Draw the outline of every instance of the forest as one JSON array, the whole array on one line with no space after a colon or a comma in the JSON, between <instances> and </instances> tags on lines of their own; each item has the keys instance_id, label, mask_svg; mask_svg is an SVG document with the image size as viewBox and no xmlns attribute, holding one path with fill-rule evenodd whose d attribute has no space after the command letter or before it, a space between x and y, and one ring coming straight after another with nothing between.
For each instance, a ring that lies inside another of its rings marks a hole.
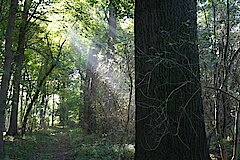
<instances>
[{"instance_id":1,"label":"forest","mask_svg":"<svg viewBox=\"0 0 240 160\"><path fill-rule=\"evenodd\" d=\"M234 0L0 0L0 160L240 160L239 136L240 98L240 22L240 0Z\"/></svg>"}]
</instances>

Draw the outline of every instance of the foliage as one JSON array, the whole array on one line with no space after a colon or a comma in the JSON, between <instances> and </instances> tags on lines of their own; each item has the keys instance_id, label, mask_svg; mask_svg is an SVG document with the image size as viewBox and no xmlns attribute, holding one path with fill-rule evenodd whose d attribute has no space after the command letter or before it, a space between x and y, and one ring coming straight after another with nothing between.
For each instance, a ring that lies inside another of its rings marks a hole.
<instances>
[{"instance_id":1,"label":"foliage","mask_svg":"<svg viewBox=\"0 0 240 160\"><path fill-rule=\"evenodd\" d=\"M130 87L129 75L134 76L133 70L134 66L133 53L133 12L134 2L122 0L110 1L103 0L99 1L86 0L76 1L72 0L60 1L57 0L53 1L47 0L31 1L28 20L26 28L26 36L23 68L20 76L21 80L19 98L19 115L18 124L23 124L23 119L27 119L27 131L29 132L24 139L9 137L6 143L6 154L9 159L52 159L54 149L52 146L57 145L59 137L61 139L60 129L48 130L42 130L42 122L45 129L62 123L64 127L71 126L78 128L80 127L75 125L83 121L81 116L85 108L84 96L85 92L87 63L89 50L96 45L102 46L98 55L99 61L98 65L102 70L98 68L98 78L99 82L95 106L96 115L98 126L98 134L94 135L86 135L76 130L69 132L73 152L72 156L78 157L81 156L86 159L116 159L124 152L118 144L123 145L129 139L134 140L133 136L134 120L134 102L129 100L129 93ZM111 28L108 23L109 19L109 15L111 8L115 12L117 24L117 40L114 45L116 53L109 52L109 32ZM17 55L18 42L19 38L19 29L22 22L22 15L24 7L24 1L19 1L18 11L13 36L13 53ZM4 38L7 22L5 14L8 13L9 6L5 1L1 1L0 32L0 44L4 44ZM12 103L12 80L9 87L6 115L6 130L9 125ZM114 75L112 79L106 76L110 63L113 64ZM4 46L0 47L0 65L4 61ZM111 54L117 60L108 62L106 58L107 54ZM113 99L116 109L106 103L108 98ZM126 156L132 157L134 152L126 150ZM77 141L83 141L83 146L77 146ZM101 126L111 126L106 130L102 130ZM0 76L4 72L0 66ZM12 78L16 72L12 70ZM101 137L104 132L105 138ZM42 143L46 144L44 149ZM131 93L131 98L135 95ZM105 100L100 98L105 96ZM128 112L130 107L132 112ZM26 110L31 111L26 114ZM131 116L128 122L128 116ZM106 109L110 109L109 113Z\"/></svg>"},{"instance_id":2,"label":"foliage","mask_svg":"<svg viewBox=\"0 0 240 160\"><path fill-rule=\"evenodd\" d=\"M13 137L8 137L9 139L6 144L6 150L5 148L6 154L6 156L10 158L11 159L21 160L28 159L43 159L41 160L48 159L52 159L52 157L51 153L52 153L54 149L53 146L56 145L57 139L56 137L52 136L50 132L48 131L38 131L28 135L23 139L19 138L14 139Z\"/></svg>"},{"instance_id":3,"label":"foliage","mask_svg":"<svg viewBox=\"0 0 240 160\"><path fill-rule=\"evenodd\" d=\"M19 109L20 118L18 123L22 124L23 115L31 102L33 101L33 107L28 118L28 131L35 131L32 134L28 133L24 139L19 138L7 137L6 146L6 154L9 159L52 159L54 150L53 146L57 145L62 132L68 133L73 158L90 159L118 159L123 152L124 145L128 142L134 143L135 128L134 123L135 116L134 69L134 35L133 31L134 23L134 0L41 0L37 1L32 0L30 8L26 37L24 57L24 66L22 73ZM219 151L218 144L226 147L229 158L232 154L233 142L225 139L234 140L234 113L238 107L236 99L240 99L239 80L240 76L239 57L239 22L240 6L238 1L198 0L198 45L200 56L201 81L207 134L211 154L217 157ZM83 116L86 105L84 97L88 92L84 88L88 85L87 76L90 49L100 49L96 56L99 64L94 64L96 75L96 96L92 105L96 120L97 129L94 135L87 135L80 125L84 120ZM4 47L7 22L7 15L9 11L9 1L0 0L0 85L2 81L5 48ZM16 23L13 35L13 45L12 49L15 55L18 47L19 30L22 20L22 14L24 6L23 1L19 1ZM224 95L227 103L220 103L222 109L226 108L226 112L220 109L219 114L223 120L221 122L224 135L216 133L216 119L215 114L216 102L222 102ZM75 129L62 130L58 128L54 128L39 131L40 119L44 117L47 129L52 125L57 125L61 122L66 127L74 125ZM12 102L13 81L11 80L9 87L6 114L6 130L8 126ZM110 10L114 12L117 24L116 28L109 26ZM113 45L114 51L110 50L109 43L112 37L108 34L112 29L115 33L116 41ZM46 105L44 115L40 116L40 112L44 108L41 103L44 93L48 97L43 101ZM133 159L133 150L126 149L127 159ZM227 93L220 96L219 100L215 100L218 95L216 89L220 89ZM47 70L54 66L50 74L46 75ZM44 83L39 87L40 81L46 76ZM39 95L33 100L38 88L40 91ZM226 7L228 1L230 9ZM16 73L12 70L12 76ZM63 44L60 55L61 44ZM231 27L228 29L228 22ZM108 59L109 54L112 59ZM129 93L132 88L133 93Z\"/></svg>"},{"instance_id":4,"label":"foliage","mask_svg":"<svg viewBox=\"0 0 240 160\"><path fill-rule=\"evenodd\" d=\"M13 137L8 137L8 140L6 144L6 154L9 159L22 160L29 159L44 160L53 159L56 155L56 151L59 143L67 143L64 141L62 141L62 137L65 133L69 135L69 139L68 150L72 150L71 151L67 158L71 159L80 160L107 160L118 159L119 154L119 149L118 144L110 141L103 137L101 138L97 137L93 135L84 135L81 129L71 128L67 128L63 129L61 128L51 128L47 130L38 131L26 136L24 139L13 139ZM133 159L133 150L129 148L126 152L125 158L126 156L128 160Z\"/></svg>"},{"instance_id":5,"label":"foliage","mask_svg":"<svg viewBox=\"0 0 240 160\"><path fill-rule=\"evenodd\" d=\"M225 1L218 1L214 0L208 1L204 1L200 0L198 4L198 21L199 47L202 77L203 95L203 101L205 108L205 121L211 149L212 153L218 157L225 154L226 155L225 159L228 159L233 156L232 151L235 146L230 142L226 141L227 138L233 141L236 133L233 129L235 124L234 125L235 114L238 110L239 96L237 84L239 84L238 77L239 79L239 59L238 61L239 53L238 34L239 26L238 22L239 7L239 3L231 0Z\"/></svg>"}]
</instances>

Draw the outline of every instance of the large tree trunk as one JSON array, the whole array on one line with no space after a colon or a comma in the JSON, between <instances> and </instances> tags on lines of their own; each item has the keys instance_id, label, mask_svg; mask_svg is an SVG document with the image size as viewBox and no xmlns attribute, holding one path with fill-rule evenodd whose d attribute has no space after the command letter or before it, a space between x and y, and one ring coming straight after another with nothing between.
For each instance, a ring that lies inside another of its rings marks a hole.
<instances>
[{"instance_id":1,"label":"large tree trunk","mask_svg":"<svg viewBox=\"0 0 240 160\"><path fill-rule=\"evenodd\" d=\"M13 79L13 84L14 90L13 88L12 106L10 122L10 125L8 131L8 135L9 135L13 136L17 134L18 122L18 107L19 101L20 87L20 83L22 76L21 72L22 72L24 60L24 55L25 39L27 23L29 7L28 0L25 0L24 5L24 9L22 15L22 21L20 27L19 37L18 44L17 53L15 57L14 56L15 67L15 71Z\"/></svg>"},{"instance_id":2,"label":"large tree trunk","mask_svg":"<svg viewBox=\"0 0 240 160\"><path fill-rule=\"evenodd\" d=\"M144 0L136 0L135 25L136 68L136 149L135 160L145 160L149 159L154 160L208 160L210 159L206 141L203 110L201 96L201 92L199 70L199 60L196 42L197 38L197 12L195 0L154 0L150 1Z\"/></svg>"},{"instance_id":3,"label":"large tree trunk","mask_svg":"<svg viewBox=\"0 0 240 160\"><path fill-rule=\"evenodd\" d=\"M3 139L4 121L4 114L6 106L7 94L8 89L9 85L10 75L11 71L11 67L13 59L12 47L13 33L15 22L16 15L18 3L18 0L11 0L11 4L9 12L7 28L6 32L6 36L5 41L6 39L5 46L5 59L3 68L4 72L2 79L1 87L0 92L0 158L4 157L3 156Z\"/></svg>"}]
</instances>

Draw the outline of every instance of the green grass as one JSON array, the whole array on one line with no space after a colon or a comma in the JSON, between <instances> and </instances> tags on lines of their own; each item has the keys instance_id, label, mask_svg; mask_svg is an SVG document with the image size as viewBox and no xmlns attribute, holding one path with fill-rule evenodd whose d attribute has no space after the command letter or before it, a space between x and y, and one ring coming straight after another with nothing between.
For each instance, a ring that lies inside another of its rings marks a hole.
<instances>
[{"instance_id":1,"label":"green grass","mask_svg":"<svg viewBox=\"0 0 240 160\"><path fill-rule=\"evenodd\" d=\"M27 136L23 139L15 139L11 141L7 139L5 147L6 160L12 160L10 159L19 160L54 160L54 156L58 153L59 144L66 143L67 149L67 153L68 159L77 160L118 160L120 153L119 149L119 145L111 141L106 138L100 138L95 135L85 135L80 129L62 128L51 128L47 130L37 131ZM124 155L125 159L129 160L133 159L134 151L133 147L126 149ZM63 136L65 136L65 140L63 140Z\"/></svg>"},{"instance_id":2,"label":"green grass","mask_svg":"<svg viewBox=\"0 0 240 160\"><path fill-rule=\"evenodd\" d=\"M47 130L43 130L45 131L39 131L32 134L28 135L23 139L15 139L12 141L7 141L5 147L5 151L6 155L9 159L20 160L50 160L53 158L51 154L57 141L57 137L51 135L51 134L52 133Z\"/></svg>"}]
</instances>

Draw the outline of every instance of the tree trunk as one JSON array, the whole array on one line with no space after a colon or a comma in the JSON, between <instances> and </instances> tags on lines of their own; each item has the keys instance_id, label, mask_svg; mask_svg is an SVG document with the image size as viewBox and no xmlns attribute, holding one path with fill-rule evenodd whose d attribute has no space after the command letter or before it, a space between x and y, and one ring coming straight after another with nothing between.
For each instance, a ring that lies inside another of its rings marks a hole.
<instances>
[{"instance_id":1,"label":"tree trunk","mask_svg":"<svg viewBox=\"0 0 240 160\"><path fill-rule=\"evenodd\" d=\"M135 160L145 160L149 159L154 160L210 160L205 133L204 119L202 102L199 69L199 57L196 43L197 39L197 12L195 0L154 0L150 1L144 0L137 0L135 14L135 43L136 95L136 145Z\"/></svg>"},{"instance_id":2,"label":"tree trunk","mask_svg":"<svg viewBox=\"0 0 240 160\"><path fill-rule=\"evenodd\" d=\"M9 85L10 76L11 70L11 66L13 59L12 47L13 33L15 23L17 8L18 4L18 0L11 0L11 4L9 11L8 22L7 27L5 41L6 39L5 46L5 59L3 68L4 72L3 77L2 75L2 80L0 92L0 158L3 158L4 151L3 146L3 139L4 121L4 114L6 106L7 94L8 89Z\"/></svg>"},{"instance_id":3,"label":"tree trunk","mask_svg":"<svg viewBox=\"0 0 240 160\"><path fill-rule=\"evenodd\" d=\"M91 48L89 52L88 60L87 65L87 69L85 85L84 92L84 102L85 108L83 112L83 127L88 133L92 133L96 132L97 127L96 120L95 105L98 80L96 69L97 69L98 61L96 56L99 52L100 50L100 46L97 45L96 48Z\"/></svg>"},{"instance_id":4,"label":"tree trunk","mask_svg":"<svg viewBox=\"0 0 240 160\"><path fill-rule=\"evenodd\" d=\"M28 0L25 0L24 5L24 10L22 14L22 21L20 27L18 44L17 53L15 57L14 56L15 67L15 71L13 79L13 84L14 90L13 88L12 106L10 122L10 125L7 134L13 136L17 134L18 122L18 107L19 101L20 87L20 83L22 76L21 72L22 72L24 60L24 56L25 38L26 32L27 22L29 7Z\"/></svg>"},{"instance_id":5,"label":"tree trunk","mask_svg":"<svg viewBox=\"0 0 240 160\"><path fill-rule=\"evenodd\" d=\"M28 117L31 110L35 102L38 98L40 91L41 88L46 79L52 72L56 66L62 53L62 49L64 44L65 44L66 40L64 40L59 47L57 57L56 55L55 60L54 62L56 63L52 63L50 67L42 78L39 78L36 89L36 91L32 99L31 100L30 104L27 106L26 111L23 118L22 127L22 135L25 134L27 123ZM41 2L40 0L39 3Z\"/></svg>"},{"instance_id":6,"label":"tree trunk","mask_svg":"<svg viewBox=\"0 0 240 160\"><path fill-rule=\"evenodd\" d=\"M53 92L52 97L52 119L51 126L54 126L54 122L55 112L55 97Z\"/></svg>"},{"instance_id":7,"label":"tree trunk","mask_svg":"<svg viewBox=\"0 0 240 160\"><path fill-rule=\"evenodd\" d=\"M36 88L37 88L35 93L32 99L31 100L30 104L27 106L26 111L23 118L22 127L22 135L24 135L26 130L27 122L28 117L31 110L34 104L38 98L39 94L41 90L41 88L44 83L46 79L51 73L56 66L56 64L52 64L48 71L46 73L43 77L43 78L40 79Z\"/></svg>"},{"instance_id":8,"label":"tree trunk","mask_svg":"<svg viewBox=\"0 0 240 160\"><path fill-rule=\"evenodd\" d=\"M238 156L239 140L239 118L240 114L239 116L240 110L240 102L238 102L239 104L237 108L236 106L235 117L234 131L234 135L233 148L233 152L232 159L230 160L238 160Z\"/></svg>"},{"instance_id":9,"label":"tree trunk","mask_svg":"<svg viewBox=\"0 0 240 160\"><path fill-rule=\"evenodd\" d=\"M22 84L21 91L20 106L20 123L21 121L23 117L23 111L24 97L26 100L26 96L24 96L24 87ZM25 77L25 76L24 75L24 77ZM20 125L21 125L22 124L20 124Z\"/></svg>"},{"instance_id":10,"label":"tree trunk","mask_svg":"<svg viewBox=\"0 0 240 160\"><path fill-rule=\"evenodd\" d=\"M117 31L116 26L117 28L117 22L115 12L116 11L114 1L112 0L110 0L109 9L108 28L109 30L108 37L109 35L108 45L110 52L113 52L111 53L107 53L107 57L108 59L112 59L114 57L112 57L115 51L115 47L114 46L116 42L117 35Z\"/></svg>"},{"instance_id":11,"label":"tree trunk","mask_svg":"<svg viewBox=\"0 0 240 160\"><path fill-rule=\"evenodd\" d=\"M45 90L42 96L42 99L40 105L40 112L39 117L40 115L39 119L40 117L40 129L44 129L45 127L45 114L44 114L46 106L46 93Z\"/></svg>"},{"instance_id":12,"label":"tree trunk","mask_svg":"<svg viewBox=\"0 0 240 160\"><path fill-rule=\"evenodd\" d=\"M105 75L105 79L103 83L106 83L102 86L104 86L104 94L102 99L104 103L103 110L107 110L106 115L106 117L104 117L103 125L105 125L103 131L107 134L110 130L113 131L113 124L115 121L112 116L114 114L113 108L115 108L115 100L112 95L112 79L114 70L113 69L113 63L115 56L115 45L117 37L117 28L116 9L116 5L114 0L110 0L109 6L108 28L108 49L106 55L106 59L107 57L105 64L108 69Z\"/></svg>"}]
</instances>

